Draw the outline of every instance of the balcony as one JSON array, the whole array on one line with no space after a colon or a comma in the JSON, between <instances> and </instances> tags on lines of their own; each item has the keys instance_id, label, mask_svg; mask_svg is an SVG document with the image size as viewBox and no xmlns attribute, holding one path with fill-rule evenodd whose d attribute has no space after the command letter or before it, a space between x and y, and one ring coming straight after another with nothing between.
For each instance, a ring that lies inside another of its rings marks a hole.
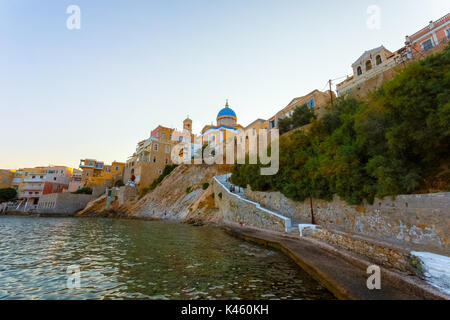
<instances>
[{"instance_id":1,"label":"balcony","mask_svg":"<svg viewBox=\"0 0 450 320\"><path fill-rule=\"evenodd\" d=\"M35 192L31 192L31 195L30 192L21 192L19 198L37 198L41 197L42 193L40 192L39 192L36 194Z\"/></svg>"},{"instance_id":2,"label":"balcony","mask_svg":"<svg viewBox=\"0 0 450 320\"><path fill-rule=\"evenodd\" d=\"M95 164L90 164L80 163L79 167L82 168L95 168Z\"/></svg>"},{"instance_id":3,"label":"balcony","mask_svg":"<svg viewBox=\"0 0 450 320\"><path fill-rule=\"evenodd\" d=\"M44 186L42 185L24 185L22 188L23 191L42 191Z\"/></svg>"}]
</instances>

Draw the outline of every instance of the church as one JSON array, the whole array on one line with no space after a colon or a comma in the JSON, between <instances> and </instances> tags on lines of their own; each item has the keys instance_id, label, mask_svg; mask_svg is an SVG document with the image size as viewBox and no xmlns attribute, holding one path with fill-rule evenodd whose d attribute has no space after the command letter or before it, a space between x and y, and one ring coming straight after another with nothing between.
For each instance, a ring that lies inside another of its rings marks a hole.
<instances>
[{"instance_id":1,"label":"church","mask_svg":"<svg viewBox=\"0 0 450 320\"><path fill-rule=\"evenodd\" d=\"M235 112L230 108L227 100L224 108L220 110L217 116L217 122L216 126L212 125L207 125L202 129L201 134L201 144L204 145L216 146L237 134L243 130L243 127L237 123L237 117Z\"/></svg>"}]
</instances>

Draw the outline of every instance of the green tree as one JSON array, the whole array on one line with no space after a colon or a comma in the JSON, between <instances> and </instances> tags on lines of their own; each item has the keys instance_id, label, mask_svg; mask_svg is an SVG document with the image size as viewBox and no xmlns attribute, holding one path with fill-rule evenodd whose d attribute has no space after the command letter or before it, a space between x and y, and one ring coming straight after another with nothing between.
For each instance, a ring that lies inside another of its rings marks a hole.
<instances>
[{"instance_id":1,"label":"green tree","mask_svg":"<svg viewBox=\"0 0 450 320\"><path fill-rule=\"evenodd\" d=\"M2 188L4 189L0 189L0 203L5 202L11 201L16 199L17 197L17 192L15 189L11 188Z\"/></svg>"},{"instance_id":2,"label":"green tree","mask_svg":"<svg viewBox=\"0 0 450 320\"><path fill-rule=\"evenodd\" d=\"M449 175L442 174L450 163L450 45L441 53L433 55L421 61L412 63L402 70L390 81L384 82L380 89L373 93L364 101L348 98L338 98L321 119L316 119L309 114L310 109L305 106L298 108L292 117L280 121L280 128L285 131L311 122L310 128L306 131L298 131L289 136L280 138L280 168L276 176L260 176L260 165L236 165L233 170L232 182L242 187L251 186L253 190L277 190L293 200L303 201L310 197L329 200L336 194L350 204L358 204L365 200L372 203L376 197L392 196L423 191L428 181L434 181L439 176L440 190L444 191L450 188Z\"/></svg>"}]
</instances>

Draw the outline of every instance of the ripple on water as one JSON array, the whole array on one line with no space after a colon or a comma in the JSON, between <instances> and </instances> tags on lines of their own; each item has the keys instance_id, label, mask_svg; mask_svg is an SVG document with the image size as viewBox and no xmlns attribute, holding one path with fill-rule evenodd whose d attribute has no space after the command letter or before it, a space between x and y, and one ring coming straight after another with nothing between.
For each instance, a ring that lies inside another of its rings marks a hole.
<instances>
[{"instance_id":1,"label":"ripple on water","mask_svg":"<svg viewBox=\"0 0 450 320\"><path fill-rule=\"evenodd\" d=\"M281 253L238 240L213 227L197 228L181 224L162 222L95 219L9 217L0 217L0 299L233 299L333 299L332 295L289 259ZM81 289L67 289L67 266L78 265L81 271Z\"/></svg>"}]
</instances>

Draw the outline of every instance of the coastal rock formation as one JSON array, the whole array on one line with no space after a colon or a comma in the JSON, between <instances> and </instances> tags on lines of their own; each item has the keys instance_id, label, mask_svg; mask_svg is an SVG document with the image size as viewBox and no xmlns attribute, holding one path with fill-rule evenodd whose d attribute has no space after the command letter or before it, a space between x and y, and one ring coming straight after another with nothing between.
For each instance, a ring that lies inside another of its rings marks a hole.
<instances>
[{"instance_id":1,"label":"coastal rock formation","mask_svg":"<svg viewBox=\"0 0 450 320\"><path fill-rule=\"evenodd\" d=\"M220 175L231 171L231 167L226 165L180 165L169 175L152 191L139 198L122 204L119 200L112 201L106 210L106 196L103 196L89 203L85 209L78 214L80 216L98 216L161 219L180 221L188 223L199 224L206 222L216 223L221 221L220 212L215 208L215 204L212 183L214 176Z\"/></svg>"}]
</instances>

